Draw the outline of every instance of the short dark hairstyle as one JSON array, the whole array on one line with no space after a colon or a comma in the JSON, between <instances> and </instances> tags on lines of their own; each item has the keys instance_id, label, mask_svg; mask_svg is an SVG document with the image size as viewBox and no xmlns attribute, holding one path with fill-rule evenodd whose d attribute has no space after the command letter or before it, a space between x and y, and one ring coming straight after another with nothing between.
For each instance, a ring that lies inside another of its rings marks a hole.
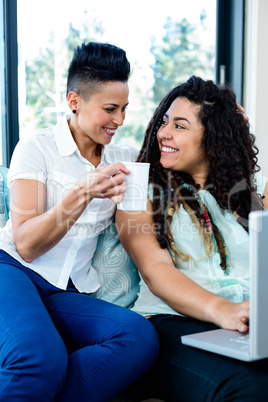
<instances>
[{"instance_id":1,"label":"short dark hairstyle","mask_svg":"<svg viewBox=\"0 0 268 402\"><path fill-rule=\"evenodd\" d=\"M83 98L84 100L88 100L89 96L98 91L101 85L108 82L127 82L130 74L130 64L126 56L126 52L122 49L116 46L106 43L90 42L86 44L84 43L76 48L73 58L68 69L67 86L67 97L69 92L73 91Z\"/></svg>"}]
</instances>

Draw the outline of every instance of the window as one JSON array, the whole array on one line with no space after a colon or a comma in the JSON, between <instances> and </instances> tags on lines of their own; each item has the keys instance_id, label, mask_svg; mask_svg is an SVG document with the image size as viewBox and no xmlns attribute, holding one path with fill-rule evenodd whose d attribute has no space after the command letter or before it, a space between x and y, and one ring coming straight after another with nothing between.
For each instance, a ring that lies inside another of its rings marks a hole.
<instances>
[{"instance_id":1,"label":"window","mask_svg":"<svg viewBox=\"0 0 268 402\"><path fill-rule=\"evenodd\" d=\"M113 43L125 49L132 65L133 74L130 80L130 103L125 123L114 140L127 142L140 145L145 128L160 97L181 80L194 74L214 79L216 73L216 81L221 82L222 78L232 86L238 95L238 101L243 104L243 64L244 18L245 0L190 0L186 2L182 0L167 0L164 8L153 0L137 0L133 2L100 0L93 6L86 0L81 0L75 4L69 0L38 2L34 0L0 0L0 94L0 162L7 166L19 137L26 135L33 129L54 124L60 116L66 112L64 76L74 47L83 41L98 40Z\"/></svg>"},{"instance_id":2,"label":"window","mask_svg":"<svg viewBox=\"0 0 268 402\"><path fill-rule=\"evenodd\" d=\"M130 90L130 101L124 126L120 128L114 140L118 142L123 141L138 147L141 145L145 129L157 104L172 87L194 74L207 78L215 79L216 11L216 0L193 0L186 2L182 0L167 0L165 6L152 0L137 0L133 2L100 0L92 4L87 0L81 0L74 5L72 0L38 2L34 0L17 0L18 8L19 80L19 114L20 136L24 136L33 130L55 124L62 115L68 112L65 97L67 70L74 48L83 41L95 40L112 43L125 49L132 66L133 72L129 82Z\"/></svg>"}]
</instances>

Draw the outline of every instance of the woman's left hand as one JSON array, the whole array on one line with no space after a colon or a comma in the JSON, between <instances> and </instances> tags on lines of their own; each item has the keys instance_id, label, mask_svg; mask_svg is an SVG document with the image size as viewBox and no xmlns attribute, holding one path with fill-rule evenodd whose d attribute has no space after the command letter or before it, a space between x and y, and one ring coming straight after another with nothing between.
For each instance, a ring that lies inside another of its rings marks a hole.
<instances>
[{"instance_id":1,"label":"woman's left hand","mask_svg":"<svg viewBox=\"0 0 268 402\"><path fill-rule=\"evenodd\" d=\"M229 301L225 299L219 299L214 306L214 318L213 322L220 326L221 328L233 330L237 330L241 332L246 332L249 328L249 300L244 301L239 303L234 303Z\"/></svg>"},{"instance_id":2,"label":"woman's left hand","mask_svg":"<svg viewBox=\"0 0 268 402\"><path fill-rule=\"evenodd\" d=\"M245 123L247 124L249 122L249 118L248 117L245 113L245 109L239 104L237 102L237 111L241 113L242 113L244 120Z\"/></svg>"},{"instance_id":3,"label":"woman's left hand","mask_svg":"<svg viewBox=\"0 0 268 402\"><path fill-rule=\"evenodd\" d=\"M76 184L77 189L81 189L86 200L89 201L95 198L108 198L112 199L115 203L121 202L124 197L125 193L125 174L129 174L131 172L121 163L119 162L114 164L101 167L89 172L85 175Z\"/></svg>"}]
</instances>

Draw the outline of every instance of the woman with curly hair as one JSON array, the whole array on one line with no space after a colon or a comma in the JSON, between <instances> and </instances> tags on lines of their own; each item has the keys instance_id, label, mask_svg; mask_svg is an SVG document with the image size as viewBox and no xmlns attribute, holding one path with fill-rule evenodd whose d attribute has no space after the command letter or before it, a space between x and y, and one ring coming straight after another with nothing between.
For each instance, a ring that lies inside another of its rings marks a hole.
<instances>
[{"instance_id":1,"label":"woman with curly hair","mask_svg":"<svg viewBox=\"0 0 268 402\"><path fill-rule=\"evenodd\" d=\"M249 256L248 215L250 211L267 209L268 205L266 180L258 173L257 156L258 151L254 143L254 139L242 114L238 111L234 92L228 88L218 86L211 82L192 76L187 82L176 87L162 100L148 126L138 162L151 162L148 206L147 211L132 214L122 211L117 212L118 231L122 242L141 273L140 292L133 310L149 318L157 330L160 340L160 357L151 374L154 396L169 401L231 401L267 401L268 359L250 364L185 346L181 342L181 335L215 329L219 327L247 332L249 324Z\"/></svg>"}]
</instances>

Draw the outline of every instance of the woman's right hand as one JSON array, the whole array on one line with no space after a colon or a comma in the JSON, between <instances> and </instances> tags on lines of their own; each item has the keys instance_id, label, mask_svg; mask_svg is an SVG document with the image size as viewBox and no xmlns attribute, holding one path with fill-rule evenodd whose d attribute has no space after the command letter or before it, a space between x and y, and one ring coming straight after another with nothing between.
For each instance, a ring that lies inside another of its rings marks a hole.
<instances>
[{"instance_id":1,"label":"woman's right hand","mask_svg":"<svg viewBox=\"0 0 268 402\"><path fill-rule=\"evenodd\" d=\"M101 167L89 172L80 179L76 184L78 188L82 190L83 194L85 197L85 201L90 201L94 198L109 198L117 203L121 202L124 197L125 191L125 174L129 174L131 172L121 163L119 162L114 164Z\"/></svg>"},{"instance_id":2,"label":"woman's right hand","mask_svg":"<svg viewBox=\"0 0 268 402\"><path fill-rule=\"evenodd\" d=\"M217 300L217 302L214 306L214 320L213 318L214 323L225 329L236 330L241 331L239 332L244 332L248 331L249 327L249 300L244 301L239 303L234 303L222 298Z\"/></svg>"}]
</instances>

